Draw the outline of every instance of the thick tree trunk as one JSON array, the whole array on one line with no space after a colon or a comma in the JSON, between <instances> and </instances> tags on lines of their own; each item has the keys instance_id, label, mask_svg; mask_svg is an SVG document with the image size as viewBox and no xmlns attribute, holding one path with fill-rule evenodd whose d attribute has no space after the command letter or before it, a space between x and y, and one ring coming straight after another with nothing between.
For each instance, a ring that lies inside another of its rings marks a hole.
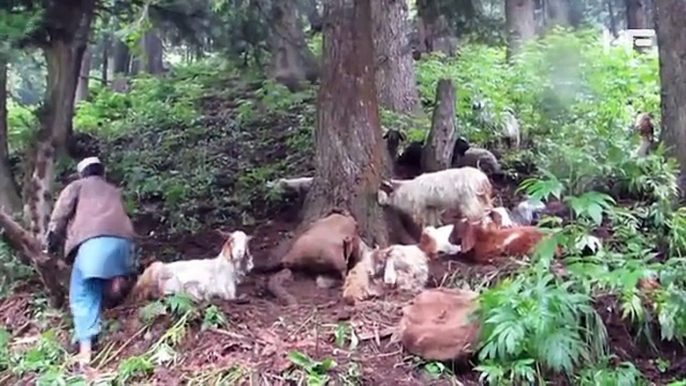
<instances>
[{"instance_id":1,"label":"thick tree trunk","mask_svg":"<svg viewBox=\"0 0 686 386\"><path fill-rule=\"evenodd\" d=\"M534 38L536 33L536 25L534 17L534 9L535 7L534 0L506 0L506 18L508 33L508 49L507 53L508 59L517 52L521 44Z\"/></svg>"},{"instance_id":2,"label":"thick tree trunk","mask_svg":"<svg viewBox=\"0 0 686 386\"><path fill-rule=\"evenodd\" d=\"M418 15L418 26L420 43L419 46L419 52L441 52L452 57L456 52L457 45L456 39L452 34L445 16L440 12L439 5L439 0L417 0L416 4Z\"/></svg>"},{"instance_id":3,"label":"thick tree trunk","mask_svg":"<svg viewBox=\"0 0 686 386\"><path fill-rule=\"evenodd\" d=\"M570 12L569 5L567 0L546 0L547 25L552 26L570 26Z\"/></svg>"},{"instance_id":4,"label":"thick tree trunk","mask_svg":"<svg viewBox=\"0 0 686 386\"><path fill-rule=\"evenodd\" d=\"M625 0L626 8L626 19L628 29L644 29L648 28L647 10L644 3L644 0Z\"/></svg>"},{"instance_id":5,"label":"thick tree trunk","mask_svg":"<svg viewBox=\"0 0 686 386\"><path fill-rule=\"evenodd\" d=\"M388 245L388 233L384 220L384 213L377 201L377 193L383 174L390 170L390 165L385 165L384 149L379 120L374 75L374 52L372 40L372 25L370 0L331 0L325 4L325 23L323 39L323 75L318 98L318 118L315 132L316 150L315 160L316 170L312 185L306 198L303 216L303 225L323 216L333 207L347 209L358 222L361 236L369 245Z\"/></svg>"},{"instance_id":6,"label":"thick tree trunk","mask_svg":"<svg viewBox=\"0 0 686 386\"><path fill-rule=\"evenodd\" d=\"M654 2L654 12L656 19L657 34L660 62L662 127L661 138L662 143L666 146L672 156L676 157L680 165L682 174L686 173L686 59L686 29L683 24L683 18L686 13L686 2L682 0L663 0Z\"/></svg>"},{"instance_id":7,"label":"thick tree trunk","mask_svg":"<svg viewBox=\"0 0 686 386\"><path fill-rule=\"evenodd\" d=\"M7 62L4 57L0 55L0 210L13 215L17 213L21 213L22 205L18 187L11 170L9 162L8 141L7 89L7 77L8 67Z\"/></svg>"},{"instance_id":8,"label":"thick tree trunk","mask_svg":"<svg viewBox=\"0 0 686 386\"><path fill-rule=\"evenodd\" d=\"M443 79L438 82L436 93L436 105L434 109L432 120L432 126L422 154L422 170L425 172L432 172L446 169L450 167L452 158L452 154L456 139L455 105L456 101L455 90L451 81L447 79Z\"/></svg>"},{"instance_id":9,"label":"thick tree trunk","mask_svg":"<svg viewBox=\"0 0 686 386\"><path fill-rule=\"evenodd\" d=\"M164 72L163 57L164 49L162 41L154 30L149 30L144 35L142 42L142 46L144 54L145 71L154 75L162 74Z\"/></svg>"},{"instance_id":10,"label":"thick tree trunk","mask_svg":"<svg viewBox=\"0 0 686 386\"><path fill-rule=\"evenodd\" d=\"M89 77L91 64L92 50L89 48L87 48L83 55L77 86L75 94L75 104L80 101L88 99L89 94Z\"/></svg>"},{"instance_id":11,"label":"thick tree trunk","mask_svg":"<svg viewBox=\"0 0 686 386\"><path fill-rule=\"evenodd\" d=\"M296 0L276 0L273 5L273 26L270 40L272 53L271 75L276 81L285 85L291 90L297 90L301 82L307 80L314 83L319 76L319 70L315 58L306 43L299 16Z\"/></svg>"},{"instance_id":12,"label":"thick tree trunk","mask_svg":"<svg viewBox=\"0 0 686 386\"><path fill-rule=\"evenodd\" d=\"M375 58L379 62L376 71L376 86L378 94L378 101L381 106L394 111L404 113L418 112L420 106L411 47L408 40L409 24L407 18L407 5L406 1L390 0L374 0L372 4L372 17L374 25L373 31L375 48Z\"/></svg>"}]
</instances>

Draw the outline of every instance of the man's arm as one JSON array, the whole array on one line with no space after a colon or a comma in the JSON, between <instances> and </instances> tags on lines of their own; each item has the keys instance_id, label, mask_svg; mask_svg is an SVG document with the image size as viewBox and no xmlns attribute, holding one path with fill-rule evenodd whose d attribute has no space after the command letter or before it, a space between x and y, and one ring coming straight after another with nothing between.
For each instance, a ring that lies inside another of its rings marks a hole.
<instances>
[{"instance_id":1,"label":"man's arm","mask_svg":"<svg viewBox=\"0 0 686 386\"><path fill-rule=\"evenodd\" d=\"M75 183L71 183L61 192L54 207L48 227L46 238L46 246L49 252L53 252L52 249L53 249L58 238L63 238L67 225L75 213L76 206L80 190L80 185Z\"/></svg>"}]
</instances>

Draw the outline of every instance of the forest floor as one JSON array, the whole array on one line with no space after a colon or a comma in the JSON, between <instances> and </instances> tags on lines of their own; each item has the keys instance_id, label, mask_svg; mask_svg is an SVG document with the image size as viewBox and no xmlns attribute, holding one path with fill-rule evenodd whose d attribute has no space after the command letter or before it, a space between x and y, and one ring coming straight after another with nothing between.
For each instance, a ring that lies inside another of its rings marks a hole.
<instances>
[{"instance_id":1,"label":"forest floor","mask_svg":"<svg viewBox=\"0 0 686 386\"><path fill-rule=\"evenodd\" d=\"M313 114L312 101L305 98L287 114L259 122L238 130L236 126L237 99L235 89L233 94L206 98L201 102L202 118L197 121L198 130L170 127L143 127L122 140L98 142L99 150L107 160L110 175L123 184L136 205L135 226L142 238L139 243L141 268L156 260L210 258L216 256L224 240L217 231L239 228L254 236L251 246L256 266L267 264L269 252L298 226L299 200L282 198L278 204L261 199L264 192L255 193L246 189L260 190L265 179L301 176L312 169L311 128ZM479 384L477 375L469 364L447 364L428 362L404 353L400 345L390 341L391 331L402 316L402 309L411 299L395 292L354 306L345 305L340 296L340 286L325 290L318 288L312 278L298 277L288 288L300 303L289 307L281 305L266 289L267 275L252 274L238 288L240 301L216 303L229 322L218 328L201 328L202 320L192 319L178 339L173 339L176 355L164 365L146 369L147 376L134 375L126 384L240 384L271 385L286 384L296 379L321 377L325 373L335 379L335 384L392 385ZM127 370L124 362L147 352L177 325L173 316L161 315L152 323L142 322L140 315L142 305L128 305L105 311L99 358L93 364L101 378ZM12 295L0 300L0 322L12 335L12 346L33 346L48 327L56 327L59 340L67 347L70 333L68 313L48 309L35 281L16 287ZM686 373L686 359L676 347L661 346L658 355L633 339L636 334L617 312L608 312L610 299L603 299L596 305L606 322L612 352L617 356L617 362L630 361L655 384L665 384L676 375ZM448 258L432 263L429 287L492 284L517 268L517 261L503 266L475 266ZM507 207L514 201L514 184L498 186L498 196ZM293 351L308 354L314 363L296 365L287 356ZM29 371L22 380L7 376L0 384L30 384L32 377ZM316 364L332 358L338 364L328 372ZM184 229L178 218L194 218L192 230ZM175 191L186 185L187 192L172 200L169 191ZM155 171L138 180L132 178L147 170ZM670 363L667 370L656 358L662 358ZM166 186L167 192L154 191L162 185ZM176 178L180 181L177 185L168 183ZM200 184L209 175L207 186ZM561 378L555 385L568 383ZM342 326L349 326L341 336Z\"/></svg>"}]
</instances>

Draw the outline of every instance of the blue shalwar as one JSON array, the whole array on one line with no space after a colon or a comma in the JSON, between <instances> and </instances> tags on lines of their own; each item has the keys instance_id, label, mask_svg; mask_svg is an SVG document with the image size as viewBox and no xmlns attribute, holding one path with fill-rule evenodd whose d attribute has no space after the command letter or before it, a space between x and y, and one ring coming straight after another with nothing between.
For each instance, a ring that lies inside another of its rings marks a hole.
<instances>
[{"instance_id":1,"label":"blue shalwar","mask_svg":"<svg viewBox=\"0 0 686 386\"><path fill-rule=\"evenodd\" d=\"M103 298L103 290L107 279L132 273L133 267L133 245L132 241L121 237L101 236L88 239L79 246L72 270L70 282L69 301L75 330L74 341L90 345L91 339L100 332L100 314Z\"/></svg>"}]
</instances>

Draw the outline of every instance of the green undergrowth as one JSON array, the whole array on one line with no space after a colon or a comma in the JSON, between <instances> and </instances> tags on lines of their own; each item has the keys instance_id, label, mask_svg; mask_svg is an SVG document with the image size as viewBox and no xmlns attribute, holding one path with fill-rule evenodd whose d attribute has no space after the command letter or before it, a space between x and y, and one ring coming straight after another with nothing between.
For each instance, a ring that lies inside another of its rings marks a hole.
<instances>
[{"instance_id":1,"label":"green undergrowth","mask_svg":"<svg viewBox=\"0 0 686 386\"><path fill-rule=\"evenodd\" d=\"M261 79L246 79L225 62L208 61L176 69L166 78L140 77L132 80L129 93L117 93L101 88L94 90L93 101L79 104L75 120L75 129L96 136L108 167L108 175L124 187L128 207L138 215L150 215L170 229L194 231L213 224L239 224L252 222L254 216L264 217L274 200L267 193L265 182L275 178L302 175L311 169L311 147L314 112L314 88L294 94L274 82Z\"/></svg>"}]
</instances>

